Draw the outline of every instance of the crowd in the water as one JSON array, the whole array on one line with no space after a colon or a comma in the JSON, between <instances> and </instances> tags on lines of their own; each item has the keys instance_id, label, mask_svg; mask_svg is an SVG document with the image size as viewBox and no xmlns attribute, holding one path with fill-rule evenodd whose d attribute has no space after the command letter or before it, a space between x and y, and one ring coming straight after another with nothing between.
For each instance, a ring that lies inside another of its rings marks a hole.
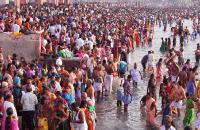
<instances>
[{"instance_id":1,"label":"crowd in the water","mask_svg":"<svg viewBox=\"0 0 200 130\"><path fill-rule=\"evenodd\" d=\"M95 104L99 102L102 96L110 96L113 92L113 87L117 87L116 98L118 107L124 106L124 112L128 112L128 106L133 100L132 91L134 87L138 87L138 83L147 76L149 80L147 86L147 93L141 100L141 109L145 106L147 125L163 130L178 130L171 119L180 117L183 104L187 104L183 124L185 130L192 130L192 124L194 124L196 130L200 129L200 83L196 77L200 56L200 47L199 43L195 52L196 63L193 67L189 59L185 60L183 55L184 49L184 44L188 43L190 39L195 41L200 33L200 10L198 7L192 8L157 8L122 6L113 6L110 4L92 3L88 4L74 4L70 6L62 5L56 6L47 3L42 6L30 4L21 6L20 12L16 12L11 5L0 8L0 39L3 32L11 32L15 35L24 35L40 33L42 38L41 53L45 58L55 58L56 62L52 67L47 64L41 64L39 60L35 59L28 63L24 57L15 53L8 55L3 55L4 48L0 48L0 122L1 130L19 130L19 124L18 117L22 115L22 130L95 130L96 121ZM141 64L144 72L140 72L135 62L134 68L130 68L131 60L128 55L134 54L134 50L141 46L153 46L154 30L155 26L162 27L164 32L171 27L171 33L173 38L162 38L160 50L166 58L160 59L154 66L154 50L149 51L141 60ZM69 70L63 65L63 59L77 57L82 60L80 67L74 67ZM183 21L186 19L193 21L193 31L190 33L188 28L183 26ZM157 89L162 99L162 111L157 113ZM156 124L156 115L163 114L162 124ZM121 83L117 86L112 84L115 77L121 78ZM179 50L174 49L175 46L180 46ZM176 26L171 26L175 23Z\"/></svg>"}]
</instances>

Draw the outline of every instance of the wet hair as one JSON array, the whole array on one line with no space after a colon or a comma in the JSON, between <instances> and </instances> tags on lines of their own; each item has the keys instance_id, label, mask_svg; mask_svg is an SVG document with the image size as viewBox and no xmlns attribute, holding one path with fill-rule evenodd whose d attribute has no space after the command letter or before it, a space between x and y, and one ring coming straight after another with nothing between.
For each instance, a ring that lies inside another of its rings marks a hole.
<instances>
[{"instance_id":1,"label":"wet hair","mask_svg":"<svg viewBox=\"0 0 200 130\"><path fill-rule=\"evenodd\" d=\"M78 108L78 104L77 103L73 103L72 105L71 103L71 107L74 111L74 109Z\"/></svg>"},{"instance_id":2,"label":"wet hair","mask_svg":"<svg viewBox=\"0 0 200 130\"><path fill-rule=\"evenodd\" d=\"M103 60L103 64L107 64L106 60Z\"/></svg>"},{"instance_id":3,"label":"wet hair","mask_svg":"<svg viewBox=\"0 0 200 130\"><path fill-rule=\"evenodd\" d=\"M162 62L163 59L161 58L160 57L159 62Z\"/></svg>"},{"instance_id":4,"label":"wet hair","mask_svg":"<svg viewBox=\"0 0 200 130\"><path fill-rule=\"evenodd\" d=\"M189 63L190 61L190 59L187 59L186 63Z\"/></svg>"},{"instance_id":5,"label":"wet hair","mask_svg":"<svg viewBox=\"0 0 200 130\"><path fill-rule=\"evenodd\" d=\"M198 66L194 66L196 67L192 68L192 72L196 72L198 68Z\"/></svg>"},{"instance_id":6,"label":"wet hair","mask_svg":"<svg viewBox=\"0 0 200 130\"><path fill-rule=\"evenodd\" d=\"M87 105L87 101L86 100L82 100L80 106L80 108L84 108L85 105Z\"/></svg>"},{"instance_id":7,"label":"wet hair","mask_svg":"<svg viewBox=\"0 0 200 130\"><path fill-rule=\"evenodd\" d=\"M134 64L134 68L136 69L137 68L137 64L135 62Z\"/></svg>"},{"instance_id":8,"label":"wet hair","mask_svg":"<svg viewBox=\"0 0 200 130\"><path fill-rule=\"evenodd\" d=\"M190 95L187 91L186 96L187 97L191 96Z\"/></svg>"},{"instance_id":9,"label":"wet hair","mask_svg":"<svg viewBox=\"0 0 200 130\"><path fill-rule=\"evenodd\" d=\"M6 111L7 114L5 128L6 130L10 130L12 126L11 125L11 119L13 114L13 110L10 106Z\"/></svg>"},{"instance_id":10,"label":"wet hair","mask_svg":"<svg viewBox=\"0 0 200 130\"><path fill-rule=\"evenodd\" d=\"M127 79L131 79L133 77L130 75L128 75Z\"/></svg>"}]
</instances>

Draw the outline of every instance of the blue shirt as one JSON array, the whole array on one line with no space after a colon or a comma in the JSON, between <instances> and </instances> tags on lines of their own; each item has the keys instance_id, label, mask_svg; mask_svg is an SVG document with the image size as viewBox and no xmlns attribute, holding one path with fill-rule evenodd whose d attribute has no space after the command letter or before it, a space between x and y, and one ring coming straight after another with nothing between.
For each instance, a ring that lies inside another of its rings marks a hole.
<instances>
[{"instance_id":1,"label":"blue shirt","mask_svg":"<svg viewBox=\"0 0 200 130\"><path fill-rule=\"evenodd\" d=\"M21 86L21 80L19 76L15 76L14 79L14 85L17 86Z\"/></svg>"},{"instance_id":2,"label":"blue shirt","mask_svg":"<svg viewBox=\"0 0 200 130\"><path fill-rule=\"evenodd\" d=\"M62 97L67 101L68 105L70 105L74 103L75 101L75 99L72 93L63 93Z\"/></svg>"},{"instance_id":3,"label":"blue shirt","mask_svg":"<svg viewBox=\"0 0 200 130\"><path fill-rule=\"evenodd\" d=\"M124 61L120 61L119 70L119 72L125 73L127 68L127 63Z\"/></svg>"}]
</instances>

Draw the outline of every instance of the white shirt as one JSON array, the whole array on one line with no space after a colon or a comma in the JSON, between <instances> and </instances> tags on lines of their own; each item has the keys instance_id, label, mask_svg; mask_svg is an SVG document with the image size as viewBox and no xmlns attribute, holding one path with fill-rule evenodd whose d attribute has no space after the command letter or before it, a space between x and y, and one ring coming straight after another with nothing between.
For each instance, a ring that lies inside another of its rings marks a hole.
<instances>
[{"instance_id":1,"label":"white shirt","mask_svg":"<svg viewBox=\"0 0 200 130\"><path fill-rule=\"evenodd\" d=\"M61 66L62 65L62 61L61 57L60 57L56 59L56 65Z\"/></svg>"},{"instance_id":2,"label":"white shirt","mask_svg":"<svg viewBox=\"0 0 200 130\"><path fill-rule=\"evenodd\" d=\"M93 42L89 40L87 43L89 44L90 50L94 49L93 48L94 43Z\"/></svg>"},{"instance_id":3,"label":"white shirt","mask_svg":"<svg viewBox=\"0 0 200 130\"><path fill-rule=\"evenodd\" d=\"M57 31L58 29L60 34L62 27L60 24L56 24L55 28L56 28Z\"/></svg>"},{"instance_id":4,"label":"white shirt","mask_svg":"<svg viewBox=\"0 0 200 130\"><path fill-rule=\"evenodd\" d=\"M12 108L13 110L13 116L18 120L17 112L15 107L13 103L8 101L5 101L4 104L4 116L5 114L7 118L7 113L6 112L8 108Z\"/></svg>"},{"instance_id":5,"label":"white shirt","mask_svg":"<svg viewBox=\"0 0 200 130\"><path fill-rule=\"evenodd\" d=\"M79 34L77 33L76 34L75 32L74 37L76 40L79 38Z\"/></svg>"},{"instance_id":6,"label":"white shirt","mask_svg":"<svg viewBox=\"0 0 200 130\"><path fill-rule=\"evenodd\" d=\"M62 26L61 29L62 32L66 32L66 30L67 30L65 26Z\"/></svg>"},{"instance_id":7,"label":"white shirt","mask_svg":"<svg viewBox=\"0 0 200 130\"><path fill-rule=\"evenodd\" d=\"M140 72L136 69L133 68L131 71L131 74L133 81L138 82L140 81L141 77Z\"/></svg>"},{"instance_id":8,"label":"white shirt","mask_svg":"<svg viewBox=\"0 0 200 130\"><path fill-rule=\"evenodd\" d=\"M154 59L153 54L149 54L148 57L148 64L153 65L153 61Z\"/></svg>"},{"instance_id":9,"label":"white shirt","mask_svg":"<svg viewBox=\"0 0 200 130\"><path fill-rule=\"evenodd\" d=\"M31 84L32 91L33 93L36 89L35 85Z\"/></svg>"},{"instance_id":10,"label":"white shirt","mask_svg":"<svg viewBox=\"0 0 200 130\"><path fill-rule=\"evenodd\" d=\"M58 91L62 92L62 89L60 83L56 81L56 85L55 90Z\"/></svg>"},{"instance_id":11,"label":"white shirt","mask_svg":"<svg viewBox=\"0 0 200 130\"><path fill-rule=\"evenodd\" d=\"M91 72L93 72L94 66L91 58L90 57L87 61L87 65L89 68Z\"/></svg>"},{"instance_id":12,"label":"white shirt","mask_svg":"<svg viewBox=\"0 0 200 130\"><path fill-rule=\"evenodd\" d=\"M43 39L42 45L45 47L48 43L49 42L45 39Z\"/></svg>"},{"instance_id":13,"label":"white shirt","mask_svg":"<svg viewBox=\"0 0 200 130\"><path fill-rule=\"evenodd\" d=\"M162 126L161 126L160 130L166 130L164 125ZM168 130L176 130L172 125Z\"/></svg>"},{"instance_id":14,"label":"white shirt","mask_svg":"<svg viewBox=\"0 0 200 130\"><path fill-rule=\"evenodd\" d=\"M77 39L76 43L77 49L80 49L83 45L84 47L85 43L83 39L82 38L78 38L80 39Z\"/></svg>"},{"instance_id":15,"label":"white shirt","mask_svg":"<svg viewBox=\"0 0 200 130\"><path fill-rule=\"evenodd\" d=\"M51 35L55 35L56 30L55 26L50 26L49 29L49 33L50 31Z\"/></svg>"},{"instance_id":16,"label":"white shirt","mask_svg":"<svg viewBox=\"0 0 200 130\"><path fill-rule=\"evenodd\" d=\"M76 23L74 22L72 22L72 27L75 28L76 28Z\"/></svg>"},{"instance_id":17,"label":"white shirt","mask_svg":"<svg viewBox=\"0 0 200 130\"><path fill-rule=\"evenodd\" d=\"M16 24L13 24L12 28L12 32L19 32L20 30L20 26Z\"/></svg>"},{"instance_id":18,"label":"white shirt","mask_svg":"<svg viewBox=\"0 0 200 130\"><path fill-rule=\"evenodd\" d=\"M60 32L56 32L55 35L58 40L60 37Z\"/></svg>"},{"instance_id":19,"label":"white shirt","mask_svg":"<svg viewBox=\"0 0 200 130\"><path fill-rule=\"evenodd\" d=\"M65 40L66 40L66 44L69 45L70 43L70 37L67 36Z\"/></svg>"},{"instance_id":20,"label":"white shirt","mask_svg":"<svg viewBox=\"0 0 200 130\"><path fill-rule=\"evenodd\" d=\"M35 109L35 104L36 106L38 104L38 100L36 95L35 94L31 92L29 92L25 93L23 96L22 94L21 102L23 109L23 111L34 111Z\"/></svg>"}]
</instances>

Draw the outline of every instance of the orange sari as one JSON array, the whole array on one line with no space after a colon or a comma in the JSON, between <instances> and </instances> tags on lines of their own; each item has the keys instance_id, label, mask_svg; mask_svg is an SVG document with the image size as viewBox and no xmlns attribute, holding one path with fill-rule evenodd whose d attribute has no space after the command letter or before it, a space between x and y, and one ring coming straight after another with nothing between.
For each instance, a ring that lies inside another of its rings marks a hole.
<instances>
[{"instance_id":1,"label":"orange sari","mask_svg":"<svg viewBox=\"0 0 200 130\"><path fill-rule=\"evenodd\" d=\"M155 119L156 109L154 108L152 108L152 103L156 101L151 97L146 101L146 111L147 115L146 120L148 124L153 125L155 124Z\"/></svg>"},{"instance_id":2,"label":"orange sari","mask_svg":"<svg viewBox=\"0 0 200 130\"><path fill-rule=\"evenodd\" d=\"M86 120L88 126L88 130L96 130L94 128L94 124L89 111L87 108L80 108L84 111Z\"/></svg>"}]
</instances>

